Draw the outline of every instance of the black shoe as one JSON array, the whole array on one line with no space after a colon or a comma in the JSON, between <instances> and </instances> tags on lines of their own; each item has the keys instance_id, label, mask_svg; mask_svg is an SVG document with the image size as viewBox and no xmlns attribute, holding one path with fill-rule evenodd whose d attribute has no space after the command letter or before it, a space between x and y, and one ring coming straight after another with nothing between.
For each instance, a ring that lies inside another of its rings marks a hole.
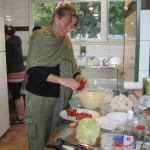
<instances>
[{"instance_id":1,"label":"black shoe","mask_svg":"<svg viewBox=\"0 0 150 150\"><path fill-rule=\"evenodd\" d=\"M22 119L20 119L17 117L11 121L10 124L23 124L24 122L24 120Z\"/></svg>"}]
</instances>

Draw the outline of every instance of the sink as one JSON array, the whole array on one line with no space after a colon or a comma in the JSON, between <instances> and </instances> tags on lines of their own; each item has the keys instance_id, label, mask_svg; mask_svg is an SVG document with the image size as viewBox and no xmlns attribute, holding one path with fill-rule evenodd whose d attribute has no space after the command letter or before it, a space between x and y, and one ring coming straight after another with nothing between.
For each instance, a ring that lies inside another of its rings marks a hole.
<instances>
[{"instance_id":1,"label":"sink","mask_svg":"<svg viewBox=\"0 0 150 150\"><path fill-rule=\"evenodd\" d=\"M116 68L116 64L117 66L119 62L120 63L122 62L122 58L120 57L105 57L89 56L85 56L83 57L79 56L74 57L76 58L77 66L81 68Z\"/></svg>"},{"instance_id":2,"label":"sink","mask_svg":"<svg viewBox=\"0 0 150 150\"><path fill-rule=\"evenodd\" d=\"M113 67L105 66L107 67L92 68L94 67L81 68L81 71L82 75L86 76L88 80L89 85L93 87L96 85L96 86L105 87L103 88L119 89L117 88L121 89L123 86L123 82L124 80L121 75L118 69L114 67Z\"/></svg>"},{"instance_id":3,"label":"sink","mask_svg":"<svg viewBox=\"0 0 150 150\"><path fill-rule=\"evenodd\" d=\"M112 65L102 66L88 65L88 66L85 67L88 68L102 68L100 69L105 68L107 69L108 68L116 68L116 65Z\"/></svg>"}]
</instances>

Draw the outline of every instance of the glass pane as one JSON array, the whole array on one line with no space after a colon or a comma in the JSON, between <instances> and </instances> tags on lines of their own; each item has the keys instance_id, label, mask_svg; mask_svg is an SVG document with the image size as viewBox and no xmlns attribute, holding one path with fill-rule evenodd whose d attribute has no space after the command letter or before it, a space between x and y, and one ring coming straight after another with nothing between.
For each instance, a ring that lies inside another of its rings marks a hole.
<instances>
[{"instance_id":1,"label":"glass pane","mask_svg":"<svg viewBox=\"0 0 150 150\"><path fill-rule=\"evenodd\" d=\"M123 39L124 37L124 2L122 1L112 1L110 2L109 3L109 33L108 38L111 39L109 38L116 39Z\"/></svg>"},{"instance_id":2,"label":"glass pane","mask_svg":"<svg viewBox=\"0 0 150 150\"><path fill-rule=\"evenodd\" d=\"M75 29L71 31L71 38L98 38L100 39L101 20L101 3L99 2L93 2L87 1L89 2L76 2L72 3L76 9L78 13L79 17L79 22Z\"/></svg>"},{"instance_id":3,"label":"glass pane","mask_svg":"<svg viewBox=\"0 0 150 150\"><path fill-rule=\"evenodd\" d=\"M136 47L136 16L136 9L137 1L133 0L125 0L125 8L124 6L125 12L125 31L124 48L124 71L127 77L126 76L126 81L134 81L135 73L135 61L136 55L135 51ZM127 66L129 67L126 67Z\"/></svg>"},{"instance_id":4,"label":"glass pane","mask_svg":"<svg viewBox=\"0 0 150 150\"><path fill-rule=\"evenodd\" d=\"M53 3L40 3L34 4L34 16L33 14L34 18L34 26L39 26L43 27L48 24L49 24L52 19L53 15L54 9L55 8L57 3L55 2Z\"/></svg>"},{"instance_id":5,"label":"glass pane","mask_svg":"<svg viewBox=\"0 0 150 150\"><path fill-rule=\"evenodd\" d=\"M130 0L130 3L129 1L129 0L127 1L129 2L127 5L125 2L125 8L124 6L125 12L125 36L126 38L130 38L134 39L136 34L135 35L136 29L136 1Z\"/></svg>"},{"instance_id":6,"label":"glass pane","mask_svg":"<svg viewBox=\"0 0 150 150\"><path fill-rule=\"evenodd\" d=\"M72 2L72 3L76 9L79 15L79 22L77 26L70 32L71 38L100 38L100 31L101 21L100 23L101 17L101 3L99 2L95 2L91 1L93 2ZM54 9L57 3L58 2L55 2L51 3L40 3L34 4L34 26L39 26L43 27L48 24L49 24L52 19L52 14L53 16Z\"/></svg>"}]
</instances>

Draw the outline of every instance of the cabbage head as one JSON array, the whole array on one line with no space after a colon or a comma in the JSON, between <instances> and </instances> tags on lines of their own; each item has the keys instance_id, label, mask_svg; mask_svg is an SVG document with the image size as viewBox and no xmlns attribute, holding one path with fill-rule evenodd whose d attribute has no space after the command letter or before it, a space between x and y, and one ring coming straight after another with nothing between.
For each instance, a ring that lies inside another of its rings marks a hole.
<instances>
[{"instance_id":1,"label":"cabbage head","mask_svg":"<svg viewBox=\"0 0 150 150\"><path fill-rule=\"evenodd\" d=\"M101 132L100 127L100 125L95 119L91 118L82 118L84 119L80 120L77 126L76 131L76 137L79 142L79 143L91 145L96 145L97 143L96 141L98 137L100 137Z\"/></svg>"}]
</instances>

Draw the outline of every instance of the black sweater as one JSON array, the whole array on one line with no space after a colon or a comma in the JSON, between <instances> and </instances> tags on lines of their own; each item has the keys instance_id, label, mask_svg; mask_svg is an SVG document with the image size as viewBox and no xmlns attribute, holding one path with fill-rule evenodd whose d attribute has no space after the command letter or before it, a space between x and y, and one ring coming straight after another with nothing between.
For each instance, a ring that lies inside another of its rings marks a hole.
<instances>
[{"instance_id":1,"label":"black sweater","mask_svg":"<svg viewBox=\"0 0 150 150\"><path fill-rule=\"evenodd\" d=\"M26 69L25 68L25 67L23 63L24 59L23 61L22 46L21 47L22 43L21 40L19 36L13 36L11 37L8 39L7 38L5 45L6 43L6 59L7 69L7 73L15 73L20 72Z\"/></svg>"},{"instance_id":2,"label":"black sweater","mask_svg":"<svg viewBox=\"0 0 150 150\"><path fill-rule=\"evenodd\" d=\"M60 76L60 69L58 64L57 66L53 67L43 67L41 66L33 67L27 70L27 75L29 76L28 81L26 86L26 90L32 93L40 96L49 97L59 97L60 93L60 84L55 83L51 82L48 82L46 81L49 75L49 74L53 74L57 76ZM73 78L74 78L81 73L78 72L74 74Z\"/></svg>"}]
</instances>

